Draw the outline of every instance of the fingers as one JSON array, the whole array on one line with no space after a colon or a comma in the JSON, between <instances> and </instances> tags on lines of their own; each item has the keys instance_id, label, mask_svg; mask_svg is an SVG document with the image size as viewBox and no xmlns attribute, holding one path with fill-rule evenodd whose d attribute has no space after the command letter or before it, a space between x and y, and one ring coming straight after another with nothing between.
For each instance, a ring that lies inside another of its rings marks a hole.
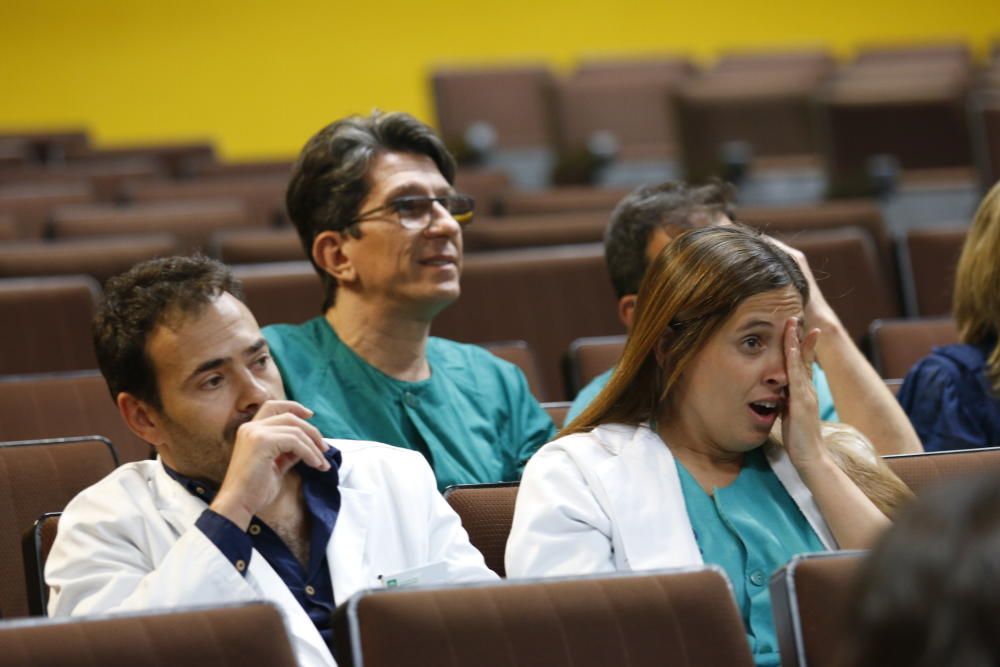
<instances>
[{"instance_id":1,"label":"fingers","mask_svg":"<svg viewBox=\"0 0 1000 667\"><path fill-rule=\"evenodd\" d=\"M803 343L800 339L799 331L800 319L792 317L786 321L784 333L785 363L790 390L801 386L802 382L808 380L808 373L807 368L811 368L811 360L807 365L803 352ZM814 354L816 336L814 336L810 345L810 353Z\"/></svg>"},{"instance_id":2,"label":"fingers","mask_svg":"<svg viewBox=\"0 0 1000 667\"><path fill-rule=\"evenodd\" d=\"M268 400L262 404L254 418L256 420L262 420L277 415L288 413L295 415L303 419L311 418L314 414L312 410L301 404L295 401L287 400Z\"/></svg>"}]
</instances>

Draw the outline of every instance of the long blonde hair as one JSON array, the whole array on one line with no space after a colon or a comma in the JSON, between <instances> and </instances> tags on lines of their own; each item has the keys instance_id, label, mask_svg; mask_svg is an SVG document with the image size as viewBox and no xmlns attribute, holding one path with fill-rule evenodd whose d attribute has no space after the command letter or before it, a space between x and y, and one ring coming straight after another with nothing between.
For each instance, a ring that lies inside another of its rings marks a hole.
<instances>
[{"instance_id":1,"label":"long blonde hair","mask_svg":"<svg viewBox=\"0 0 1000 667\"><path fill-rule=\"evenodd\" d=\"M662 416L679 379L705 345L743 301L755 295L790 286L799 292L805 305L809 298L808 285L795 260L756 231L740 225L697 229L683 233L661 251L645 275L638 294L634 322L620 360L607 385L594 401L559 434L563 436L590 430L602 424L617 423L637 425ZM907 488L875 454L872 445L858 432L847 425L823 424L823 438L835 461L882 512L888 515L912 495ZM661 351L661 360L656 359L657 346ZM771 439L781 447L779 436Z\"/></svg>"},{"instance_id":2,"label":"long blonde hair","mask_svg":"<svg viewBox=\"0 0 1000 667\"><path fill-rule=\"evenodd\" d=\"M959 338L963 343L981 345L992 340L994 345L988 356L986 372L995 395L1000 395L1000 346L997 342L998 328L1000 324L1000 181L987 194L980 205L968 233L957 267L953 304L953 310L959 333Z\"/></svg>"}]
</instances>

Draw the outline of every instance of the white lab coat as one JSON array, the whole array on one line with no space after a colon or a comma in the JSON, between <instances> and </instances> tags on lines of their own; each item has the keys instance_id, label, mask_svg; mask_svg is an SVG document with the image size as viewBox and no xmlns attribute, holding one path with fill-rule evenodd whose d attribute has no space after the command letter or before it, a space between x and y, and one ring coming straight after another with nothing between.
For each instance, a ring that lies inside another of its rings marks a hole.
<instances>
[{"instance_id":1,"label":"white lab coat","mask_svg":"<svg viewBox=\"0 0 1000 667\"><path fill-rule=\"evenodd\" d=\"M255 549L244 578L194 523L207 505L167 475L159 460L125 464L100 482L80 493L65 509L54 544L46 564L46 580L50 587L49 612L52 617L268 599L282 610L291 643L302 667L334 666L333 657L314 624L275 571ZM360 589L379 587L379 575L389 576L431 564L443 563L450 582L490 580L497 578L471 543L457 516L437 490L431 469L420 453L373 442L327 440L343 454L340 476L341 508L327 551L336 602L343 602Z\"/></svg>"},{"instance_id":2,"label":"white lab coat","mask_svg":"<svg viewBox=\"0 0 1000 667\"><path fill-rule=\"evenodd\" d=\"M674 458L659 436L647 426L612 424L558 439L542 447L527 464L521 483L505 558L508 577L534 577L644 570L699 565L703 562L687 511ZM826 548L835 549L837 544L816 503L781 446L766 445L765 453L773 470Z\"/></svg>"}]
</instances>

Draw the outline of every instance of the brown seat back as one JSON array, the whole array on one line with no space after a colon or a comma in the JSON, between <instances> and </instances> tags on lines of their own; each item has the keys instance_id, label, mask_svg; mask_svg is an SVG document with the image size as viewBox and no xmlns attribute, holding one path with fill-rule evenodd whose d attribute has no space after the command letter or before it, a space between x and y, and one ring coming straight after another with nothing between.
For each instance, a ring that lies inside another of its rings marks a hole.
<instances>
[{"instance_id":1,"label":"brown seat back","mask_svg":"<svg viewBox=\"0 0 1000 667\"><path fill-rule=\"evenodd\" d=\"M177 181L168 180L131 183L126 190L126 198L132 202L166 202L184 200L199 200L238 199L245 205L252 223L264 226L274 224L284 216L284 196L289 177L280 175L254 175L243 177L232 177Z\"/></svg>"},{"instance_id":2,"label":"brown seat back","mask_svg":"<svg viewBox=\"0 0 1000 667\"><path fill-rule=\"evenodd\" d=\"M94 279L88 276L0 279L0 322L4 322L0 334L0 375L63 371L97 368L97 363L91 340L91 321L96 308L100 287Z\"/></svg>"},{"instance_id":3,"label":"brown seat back","mask_svg":"<svg viewBox=\"0 0 1000 667\"><path fill-rule=\"evenodd\" d=\"M571 341L580 336L618 334L623 328L616 314L614 292L607 277L602 244L557 246L467 254L464 261L461 297L437 316L431 329L434 335L466 342L481 342L502 339L525 340L536 354L540 364L542 381L548 393L546 400L564 400L562 358Z\"/></svg>"},{"instance_id":4,"label":"brown seat back","mask_svg":"<svg viewBox=\"0 0 1000 667\"><path fill-rule=\"evenodd\" d=\"M58 206L93 202L95 194L91 185L83 181L48 184L18 184L0 185L0 214L10 215L14 219L18 238L37 238L41 236L48 218Z\"/></svg>"},{"instance_id":5,"label":"brown seat back","mask_svg":"<svg viewBox=\"0 0 1000 667\"><path fill-rule=\"evenodd\" d=\"M45 582L44 570L47 559L58 532L58 524L62 512L47 512L39 517L35 522L24 534L22 540L22 548L29 613L33 616L47 616L48 587Z\"/></svg>"},{"instance_id":6,"label":"brown seat back","mask_svg":"<svg viewBox=\"0 0 1000 667\"><path fill-rule=\"evenodd\" d=\"M39 516L46 512L59 511L79 492L98 481L114 470L118 463L112 444L104 438L90 437L0 443L0 489L6 500L0 507L0 604L7 616L22 616L28 614L28 607L21 542L21 537Z\"/></svg>"},{"instance_id":7,"label":"brown seat back","mask_svg":"<svg viewBox=\"0 0 1000 667\"><path fill-rule=\"evenodd\" d=\"M866 232L854 227L805 233L780 238L804 253L817 282L827 301L837 314L854 340L861 340L873 319L899 316L899 310L884 280L874 245Z\"/></svg>"},{"instance_id":8,"label":"brown seat back","mask_svg":"<svg viewBox=\"0 0 1000 667\"><path fill-rule=\"evenodd\" d=\"M888 465L914 493L919 494L927 488L940 481L991 469L1000 469L1000 446L979 449L932 452L917 454L890 455L883 457Z\"/></svg>"},{"instance_id":9,"label":"brown seat back","mask_svg":"<svg viewBox=\"0 0 1000 667\"><path fill-rule=\"evenodd\" d=\"M617 364L625 344L626 336L622 335L614 336L588 337L575 339L569 346L569 357L570 379L573 384L572 389L577 392L588 384L595 377L603 373Z\"/></svg>"},{"instance_id":10,"label":"brown seat back","mask_svg":"<svg viewBox=\"0 0 1000 667\"><path fill-rule=\"evenodd\" d=\"M95 238L78 238L53 241L47 240L29 240L0 244L0 277L19 277L81 274L91 276L102 284L109 278L124 272L140 261L176 254L178 247L177 237L166 233L145 234Z\"/></svg>"},{"instance_id":11,"label":"brown seat back","mask_svg":"<svg viewBox=\"0 0 1000 667\"><path fill-rule=\"evenodd\" d=\"M232 267L234 275L242 282L247 304L261 327L276 323L300 323L320 315L323 298L323 291L320 279L309 262L304 260L293 262L280 262L240 265Z\"/></svg>"},{"instance_id":12,"label":"brown seat back","mask_svg":"<svg viewBox=\"0 0 1000 667\"><path fill-rule=\"evenodd\" d=\"M243 667L295 667L296 662L280 612L272 604L260 602L236 606L193 608L154 612L74 619L33 619L0 625L0 667L89 667L95 665L106 667L175 667L179 665L239 665Z\"/></svg>"},{"instance_id":13,"label":"brown seat back","mask_svg":"<svg viewBox=\"0 0 1000 667\"><path fill-rule=\"evenodd\" d=\"M158 232L168 232L177 237L182 252L204 251L207 247L212 232L219 229L244 228L254 224L245 204L237 199L221 199L217 200L157 202L133 204L129 206L97 205L60 208L53 215L50 228L52 237L58 239Z\"/></svg>"},{"instance_id":14,"label":"brown seat back","mask_svg":"<svg viewBox=\"0 0 1000 667\"><path fill-rule=\"evenodd\" d=\"M724 574L716 567L693 570L550 580L509 581L491 585L371 592L356 594L335 617L334 630L340 667L406 667L433 664L485 667L605 667L609 665L691 667L713 665L741 667L753 664L739 612Z\"/></svg>"},{"instance_id":15,"label":"brown seat back","mask_svg":"<svg viewBox=\"0 0 1000 667\"><path fill-rule=\"evenodd\" d=\"M29 440L99 434L112 440L122 463L150 458L151 446L136 436L124 423L100 373L96 371L75 372L37 375L11 376L0 378L0 441Z\"/></svg>"},{"instance_id":16,"label":"brown seat back","mask_svg":"<svg viewBox=\"0 0 1000 667\"><path fill-rule=\"evenodd\" d=\"M839 652L846 633L846 613L853 581L863 557L862 552L828 552L824 553L798 555L772 575L770 585L772 609L783 667L837 667L841 665Z\"/></svg>"},{"instance_id":17,"label":"brown seat back","mask_svg":"<svg viewBox=\"0 0 1000 667\"><path fill-rule=\"evenodd\" d=\"M872 323L870 329L873 357L873 365L883 378L902 378L915 363L930 353L935 346L958 343L957 327L951 318L923 319L876 320Z\"/></svg>"},{"instance_id":18,"label":"brown seat back","mask_svg":"<svg viewBox=\"0 0 1000 667\"><path fill-rule=\"evenodd\" d=\"M474 224L463 230L463 245L466 252L507 249L522 247L601 242L608 223L609 213L601 211L564 212L533 215L517 215L480 219Z\"/></svg>"},{"instance_id":19,"label":"brown seat back","mask_svg":"<svg viewBox=\"0 0 1000 667\"><path fill-rule=\"evenodd\" d=\"M945 316L952 312L952 299L957 266L964 244L968 229L965 225L959 226L910 230L906 233L906 252L910 265L904 268L904 280L912 287L916 313L923 317Z\"/></svg>"},{"instance_id":20,"label":"brown seat back","mask_svg":"<svg viewBox=\"0 0 1000 667\"><path fill-rule=\"evenodd\" d=\"M432 74L432 86L438 127L442 138L451 146L463 146L464 135L469 125L478 122L488 122L496 132L498 148L547 147L553 144L551 101L552 74L545 66L513 66L507 67L440 69Z\"/></svg>"},{"instance_id":21,"label":"brown seat back","mask_svg":"<svg viewBox=\"0 0 1000 667\"><path fill-rule=\"evenodd\" d=\"M473 484L452 486L445 490L444 497L459 516L472 544L484 555L487 566L502 577L506 575L504 560L506 546L511 527L519 484L516 481L492 484Z\"/></svg>"},{"instance_id":22,"label":"brown seat back","mask_svg":"<svg viewBox=\"0 0 1000 667\"><path fill-rule=\"evenodd\" d=\"M494 355L519 367L526 379L529 387L536 400L542 401L545 393L536 358L533 352L526 342L522 340L515 341L491 342L481 345Z\"/></svg>"},{"instance_id":23,"label":"brown seat back","mask_svg":"<svg viewBox=\"0 0 1000 667\"><path fill-rule=\"evenodd\" d=\"M307 259L297 232L292 228L251 228L247 229L220 230L215 232L210 243L211 253L227 264L244 264L270 262L300 261Z\"/></svg>"},{"instance_id":24,"label":"brown seat back","mask_svg":"<svg viewBox=\"0 0 1000 667\"><path fill-rule=\"evenodd\" d=\"M568 401L542 402L542 406L558 429L562 427L564 423L572 403Z\"/></svg>"}]
</instances>

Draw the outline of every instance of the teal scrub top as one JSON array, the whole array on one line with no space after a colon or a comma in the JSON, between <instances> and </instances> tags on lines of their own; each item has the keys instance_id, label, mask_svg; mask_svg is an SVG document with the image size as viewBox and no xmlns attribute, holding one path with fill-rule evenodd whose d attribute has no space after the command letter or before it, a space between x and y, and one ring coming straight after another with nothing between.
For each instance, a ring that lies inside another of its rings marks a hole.
<instances>
[{"instance_id":1,"label":"teal scrub top","mask_svg":"<svg viewBox=\"0 0 1000 667\"><path fill-rule=\"evenodd\" d=\"M757 667L780 665L779 649L771 611L769 585L771 575L795 555L801 553L825 551L825 547L771 468L761 447L745 454L743 467L735 481L726 487L713 489L712 496L705 492L675 456L686 507L704 562L719 565L728 574L743 620Z\"/></svg>"},{"instance_id":2,"label":"teal scrub top","mask_svg":"<svg viewBox=\"0 0 1000 667\"><path fill-rule=\"evenodd\" d=\"M370 440L418 450L430 461L441 490L455 484L482 483L518 480L529 457L555 435L555 426L531 393L521 370L481 348L430 336L425 351L431 371L430 379L409 383L388 376L367 363L342 342L322 315L299 325L286 324L267 326L263 331L284 382L286 395L315 411L311 421L325 437Z\"/></svg>"},{"instance_id":3,"label":"teal scrub top","mask_svg":"<svg viewBox=\"0 0 1000 667\"><path fill-rule=\"evenodd\" d=\"M614 367L597 376L593 380L580 390L571 405L564 420L564 425L568 424L586 408L597 396L608 382L614 369ZM816 390L820 419L824 421L839 421L826 376L818 364L813 364L813 383Z\"/></svg>"}]
</instances>

